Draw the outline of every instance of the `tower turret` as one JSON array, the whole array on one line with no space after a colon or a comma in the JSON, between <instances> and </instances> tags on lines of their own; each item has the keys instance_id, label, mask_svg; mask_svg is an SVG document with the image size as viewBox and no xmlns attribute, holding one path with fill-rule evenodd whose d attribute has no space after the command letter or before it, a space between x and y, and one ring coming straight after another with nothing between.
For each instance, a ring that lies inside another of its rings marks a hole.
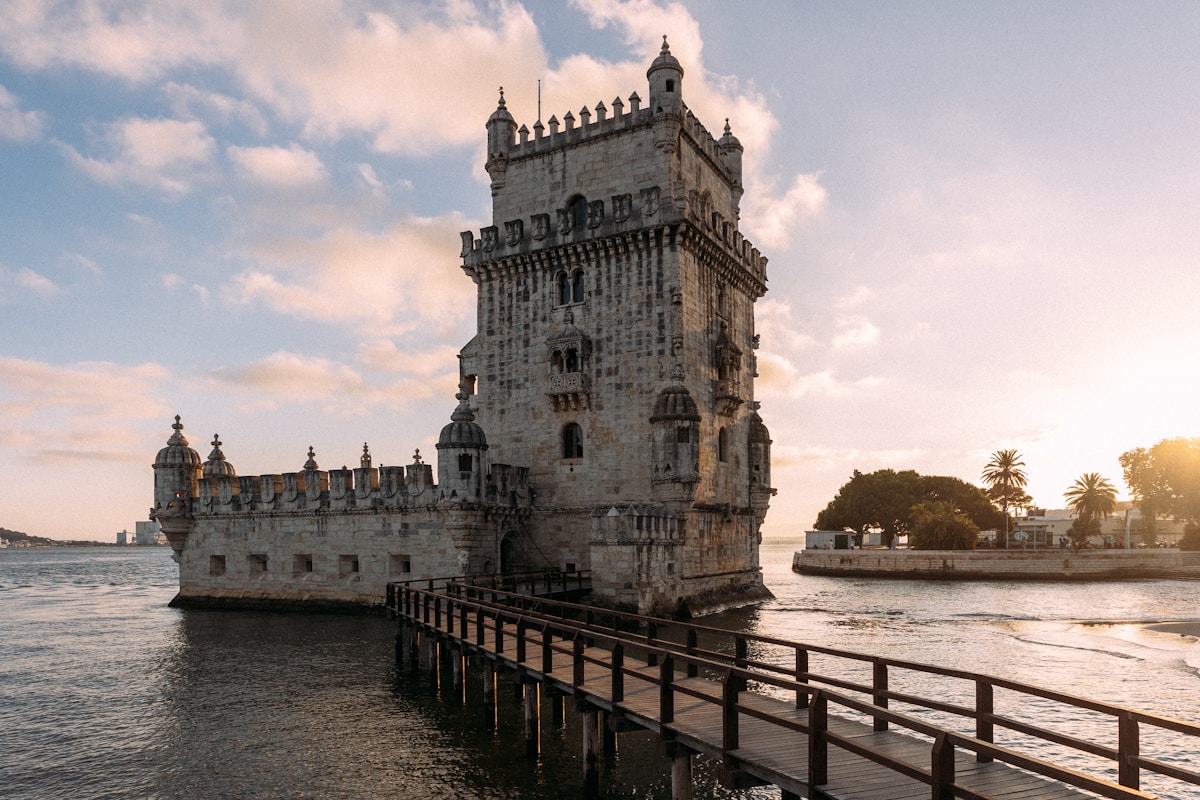
<instances>
[{"instance_id":1,"label":"tower turret","mask_svg":"<svg viewBox=\"0 0 1200 800\"><path fill-rule=\"evenodd\" d=\"M184 435L181 417L177 415L173 427L174 431L164 448L159 451L153 464L154 476L154 505L150 511L150 518L159 522L178 559L183 550L186 538L192 527L192 500L199 495L199 482L204 467L199 454L188 446L188 441Z\"/></svg>"},{"instance_id":2,"label":"tower turret","mask_svg":"<svg viewBox=\"0 0 1200 800\"><path fill-rule=\"evenodd\" d=\"M493 195L503 187L508 163L508 156L515 143L517 127L514 119L506 107L503 90L500 86L498 105L486 124L487 132L487 159L485 167L491 178Z\"/></svg>"},{"instance_id":3,"label":"tower turret","mask_svg":"<svg viewBox=\"0 0 1200 800\"><path fill-rule=\"evenodd\" d=\"M725 120L724 134L717 143L719 150L730 173L733 185L732 190L731 204L736 214L739 208L741 196L744 192L742 181L743 172L742 165L742 160L744 149L740 142L732 133L728 118Z\"/></svg>"},{"instance_id":4,"label":"tower turret","mask_svg":"<svg viewBox=\"0 0 1200 800\"><path fill-rule=\"evenodd\" d=\"M486 474L485 452L488 448L485 434L481 426L474 422L475 416L469 407L467 394L460 391L456 396L460 403L451 416L452 421L442 429L436 447L438 451L438 487L449 497L453 492L459 500L476 502L483 498L484 481Z\"/></svg>"},{"instance_id":5,"label":"tower turret","mask_svg":"<svg viewBox=\"0 0 1200 800\"><path fill-rule=\"evenodd\" d=\"M682 80L684 72L677 59L670 52L666 36L664 34L662 47L659 55L652 63L647 72L649 83L649 107L655 113L663 112L677 114L682 113Z\"/></svg>"}]
</instances>

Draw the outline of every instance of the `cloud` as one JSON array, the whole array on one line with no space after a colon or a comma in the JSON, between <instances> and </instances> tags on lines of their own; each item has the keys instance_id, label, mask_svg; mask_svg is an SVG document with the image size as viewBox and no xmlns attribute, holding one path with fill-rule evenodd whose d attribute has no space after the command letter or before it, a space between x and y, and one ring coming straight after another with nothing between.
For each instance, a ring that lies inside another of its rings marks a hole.
<instances>
[{"instance_id":1,"label":"cloud","mask_svg":"<svg viewBox=\"0 0 1200 800\"><path fill-rule=\"evenodd\" d=\"M181 117L195 118L199 116L228 125L238 121L259 136L265 136L269 129L268 122L254 103L216 92L208 91L186 84L169 82L164 85L162 90L168 97L176 114Z\"/></svg>"},{"instance_id":2,"label":"cloud","mask_svg":"<svg viewBox=\"0 0 1200 800\"><path fill-rule=\"evenodd\" d=\"M55 283L46 277L28 268L23 268L15 275L15 282L20 286L34 293L45 297L56 294L61 290Z\"/></svg>"},{"instance_id":3,"label":"cloud","mask_svg":"<svg viewBox=\"0 0 1200 800\"><path fill-rule=\"evenodd\" d=\"M116 186L127 184L160 190L173 197L188 193L195 183L202 178L215 153L216 143L199 122L164 119L129 118L107 125L103 138L109 154L109 158L91 158L82 155L71 146L59 144L70 162L95 181Z\"/></svg>"},{"instance_id":4,"label":"cloud","mask_svg":"<svg viewBox=\"0 0 1200 800\"><path fill-rule=\"evenodd\" d=\"M226 153L244 181L266 187L285 188L297 188L320 185L326 182L328 176L324 166L316 154L293 143L286 148L275 146L248 147L230 146Z\"/></svg>"},{"instance_id":5,"label":"cloud","mask_svg":"<svg viewBox=\"0 0 1200 800\"><path fill-rule=\"evenodd\" d=\"M80 362L63 366L32 360L0 357L0 445L31 463L42 464L93 461L128 461L146 458L145 444L137 430L141 420L166 414L168 409L158 396L158 388L167 377L167 370L154 363L129 366L106 362Z\"/></svg>"},{"instance_id":6,"label":"cloud","mask_svg":"<svg viewBox=\"0 0 1200 800\"><path fill-rule=\"evenodd\" d=\"M794 177L792 184L782 196L778 195L774 181L756 177L747 191L747 227L759 245L765 248L786 248L791 242L794 235L804 222L821 214L827 205L828 192L819 182L819 174L799 174Z\"/></svg>"},{"instance_id":7,"label":"cloud","mask_svg":"<svg viewBox=\"0 0 1200 800\"><path fill-rule=\"evenodd\" d=\"M263 359L239 366L214 369L208 373L208 382L219 393L237 392L244 396L242 407L258 410L271 409L281 404L317 404L326 412L346 416L359 416L381 407L391 409L403 408L412 402L451 396L457 377L453 372L453 360L448 348L440 347L431 352L411 351L396 359L383 359L391 372L400 376L390 381L371 381L349 366L325 358L309 357L285 351L277 352ZM360 361L373 370L381 365L378 356L387 355L389 348L385 345L372 345L360 352Z\"/></svg>"},{"instance_id":8,"label":"cloud","mask_svg":"<svg viewBox=\"0 0 1200 800\"><path fill-rule=\"evenodd\" d=\"M46 115L39 111L21 111L17 99L4 86L0 86L0 138L20 142L40 139L46 127Z\"/></svg>"},{"instance_id":9,"label":"cloud","mask_svg":"<svg viewBox=\"0 0 1200 800\"><path fill-rule=\"evenodd\" d=\"M260 238L246 243L244 253L256 262L225 287L225 294L236 303L265 305L275 311L305 319L356 326L383 336L411 332L415 326L424 325L430 334L461 333L459 329L473 307L473 286L460 272L452 249L466 223L458 215L436 218L410 218L377 233L342 225L309 237L301 235Z\"/></svg>"},{"instance_id":10,"label":"cloud","mask_svg":"<svg viewBox=\"0 0 1200 800\"><path fill-rule=\"evenodd\" d=\"M853 316L837 320L837 332L832 339L832 345L834 349L862 348L875 343L879 340L881 333L880 329L864 317Z\"/></svg>"}]
</instances>

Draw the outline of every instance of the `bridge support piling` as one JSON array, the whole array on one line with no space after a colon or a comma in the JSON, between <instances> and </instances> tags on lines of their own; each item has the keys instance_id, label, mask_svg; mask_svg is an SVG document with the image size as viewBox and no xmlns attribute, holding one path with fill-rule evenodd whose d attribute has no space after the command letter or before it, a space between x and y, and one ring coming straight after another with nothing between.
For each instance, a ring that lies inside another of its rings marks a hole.
<instances>
[{"instance_id":1,"label":"bridge support piling","mask_svg":"<svg viewBox=\"0 0 1200 800\"><path fill-rule=\"evenodd\" d=\"M465 656L460 648L451 646L449 649L451 660L452 684L455 690L461 689L463 685L464 663Z\"/></svg>"},{"instance_id":2,"label":"bridge support piling","mask_svg":"<svg viewBox=\"0 0 1200 800\"><path fill-rule=\"evenodd\" d=\"M485 659L482 665L483 679L483 701L485 706L494 706L495 701L496 674L494 665Z\"/></svg>"},{"instance_id":3,"label":"bridge support piling","mask_svg":"<svg viewBox=\"0 0 1200 800\"><path fill-rule=\"evenodd\" d=\"M584 786L584 797L589 798L597 797L599 793L600 767L599 753L600 749L599 714L598 710L592 707L586 707L582 709Z\"/></svg>"},{"instance_id":4,"label":"bridge support piling","mask_svg":"<svg viewBox=\"0 0 1200 800\"><path fill-rule=\"evenodd\" d=\"M672 756L672 767L671 771L672 783L672 800L693 800L694 796L693 754L678 746Z\"/></svg>"},{"instance_id":5,"label":"bridge support piling","mask_svg":"<svg viewBox=\"0 0 1200 800\"><path fill-rule=\"evenodd\" d=\"M524 704L524 732L527 756L536 757L540 751L540 704L539 700L540 686L537 682L529 681L524 684L525 695Z\"/></svg>"}]
</instances>

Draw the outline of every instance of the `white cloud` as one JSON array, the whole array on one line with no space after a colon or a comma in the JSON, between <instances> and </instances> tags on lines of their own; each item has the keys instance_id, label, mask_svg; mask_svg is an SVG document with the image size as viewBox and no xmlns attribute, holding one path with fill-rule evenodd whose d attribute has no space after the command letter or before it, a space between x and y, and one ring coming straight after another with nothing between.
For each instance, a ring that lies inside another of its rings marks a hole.
<instances>
[{"instance_id":1,"label":"white cloud","mask_svg":"<svg viewBox=\"0 0 1200 800\"><path fill-rule=\"evenodd\" d=\"M143 420L168 413L157 391L168 374L160 365L149 363L129 367L109 362L82 362L65 365L22 359L0 357L0 446L28 463L43 465L110 462L146 462L146 445L137 429Z\"/></svg>"},{"instance_id":2,"label":"white cloud","mask_svg":"<svg viewBox=\"0 0 1200 800\"><path fill-rule=\"evenodd\" d=\"M837 320L837 333L833 336L832 345L835 349L860 348L876 343L880 339L881 332L879 328L864 317L854 316Z\"/></svg>"},{"instance_id":3,"label":"white cloud","mask_svg":"<svg viewBox=\"0 0 1200 800\"><path fill-rule=\"evenodd\" d=\"M821 214L827 205L828 195L817 174L799 174L794 177L792 184L782 196L778 196L774 181L756 177L747 188L746 225L758 245L764 248L786 248L804 222Z\"/></svg>"},{"instance_id":4,"label":"white cloud","mask_svg":"<svg viewBox=\"0 0 1200 800\"><path fill-rule=\"evenodd\" d=\"M215 142L199 122L164 119L128 118L105 126L104 142L109 153L107 158L91 158L82 155L71 146L59 145L73 165L97 182L113 185L128 184L161 190L172 197L187 193L197 181L201 179L215 152Z\"/></svg>"},{"instance_id":5,"label":"white cloud","mask_svg":"<svg viewBox=\"0 0 1200 800\"><path fill-rule=\"evenodd\" d=\"M279 188L297 188L324 184L328 176L324 166L316 154L293 143L287 148L275 146L248 147L230 146L226 152L243 179L255 184Z\"/></svg>"},{"instance_id":6,"label":"white cloud","mask_svg":"<svg viewBox=\"0 0 1200 800\"><path fill-rule=\"evenodd\" d=\"M269 126L266 119L254 103L216 92L208 91L186 84L168 82L163 89L178 116L193 118L200 116L218 121L224 125L239 121L259 136L266 136Z\"/></svg>"},{"instance_id":7,"label":"white cloud","mask_svg":"<svg viewBox=\"0 0 1200 800\"><path fill-rule=\"evenodd\" d=\"M15 275L15 282L20 286L36 294L43 296L50 296L58 293L60 289L55 283L48 278L28 268L23 268Z\"/></svg>"},{"instance_id":8,"label":"white cloud","mask_svg":"<svg viewBox=\"0 0 1200 800\"><path fill-rule=\"evenodd\" d=\"M214 369L207 376L216 391L227 395L230 391L239 392L244 399L240 406L257 410L271 409L281 404L319 405L325 412L345 417L360 416L380 407L392 409L402 408L413 402L451 396L458 376L453 373L453 359L447 348L440 347L431 352L411 351L387 364L378 363L380 355L386 358L388 347L381 346L360 353L360 361L370 368L390 366L389 372L400 375L395 380L380 382L368 380L350 366L330 360L281 351L255 362L239 366Z\"/></svg>"},{"instance_id":9,"label":"white cloud","mask_svg":"<svg viewBox=\"0 0 1200 800\"><path fill-rule=\"evenodd\" d=\"M39 111L20 111L18 100L4 86L0 86L0 139L7 139L19 142L40 139L46 126L46 115Z\"/></svg>"},{"instance_id":10,"label":"white cloud","mask_svg":"<svg viewBox=\"0 0 1200 800\"><path fill-rule=\"evenodd\" d=\"M306 319L358 326L384 336L410 332L420 324L434 334L461 333L459 327L473 308L471 284L460 271L452 248L465 224L459 215L439 218L409 218L379 233L339 226L312 238L297 235L265 238L248 243L245 252L257 265L241 273L225 290L234 302L263 304L276 311Z\"/></svg>"}]
</instances>

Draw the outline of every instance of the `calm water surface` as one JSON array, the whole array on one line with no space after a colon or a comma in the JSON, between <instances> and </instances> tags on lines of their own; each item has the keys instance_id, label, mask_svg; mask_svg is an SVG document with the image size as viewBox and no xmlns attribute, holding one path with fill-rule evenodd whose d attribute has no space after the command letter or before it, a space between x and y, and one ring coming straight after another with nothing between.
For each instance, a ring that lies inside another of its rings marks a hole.
<instances>
[{"instance_id":1,"label":"calm water surface","mask_svg":"<svg viewBox=\"0 0 1200 800\"><path fill-rule=\"evenodd\" d=\"M569 709L561 727L544 718L540 759L525 758L520 703L503 690L494 732L471 704L446 695L425 677L395 670L392 623L380 617L181 611L165 606L175 592L178 571L166 548L0 550L0 798L415 798L573 798L582 795L578 721ZM1200 582L1158 581L1061 585L1034 583L935 583L822 578L796 575L789 569L795 542L767 540L762 552L766 580L778 599L755 609L729 612L713 622L830 646L986 672L1195 721L1200 718L1200 647L1193 638L1145 630L1146 622L1200 620ZM605 798L669 798L668 762L657 757L652 736L629 732L605 763ZM779 796L771 790L729 794L716 785L712 765L698 759L699 798ZM471 679L466 690L473 700L481 682ZM1182 752L1179 758L1194 765L1197 754Z\"/></svg>"}]
</instances>

